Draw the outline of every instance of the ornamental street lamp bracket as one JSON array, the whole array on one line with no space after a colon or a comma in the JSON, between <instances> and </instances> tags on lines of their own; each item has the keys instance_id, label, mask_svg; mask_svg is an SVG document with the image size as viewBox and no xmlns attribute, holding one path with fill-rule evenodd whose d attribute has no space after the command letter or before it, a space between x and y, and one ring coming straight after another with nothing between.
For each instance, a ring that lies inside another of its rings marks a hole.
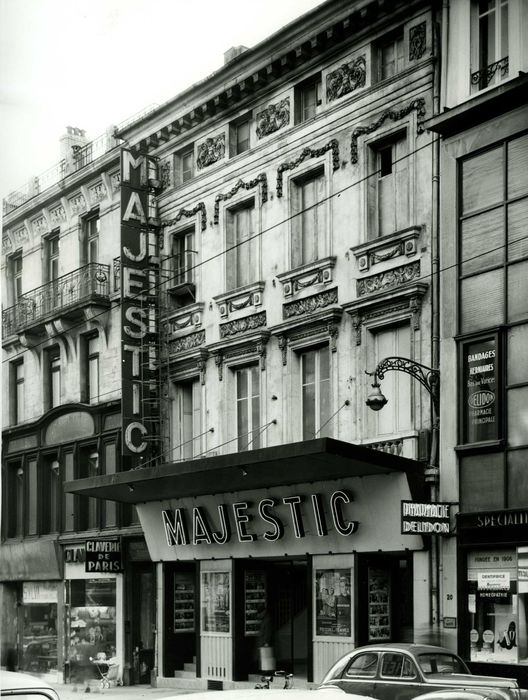
<instances>
[{"instance_id":1,"label":"ornamental street lamp bracket","mask_svg":"<svg viewBox=\"0 0 528 700\"><path fill-rule=\"evenodd\" d=\"M405 358L394 356L385 358L379 362L373 372L366 372L367 375L374 377L373 390L367 398L366 403L373 410L380 410L387 402L386 397L382 394L378 380L383 379L387 371L400 371L408 374L416 379L424 386L431 396L436 416L439 414L439 392L440 374L438 369L434 369L412 360Z\"/></svg>"}]
</instances>

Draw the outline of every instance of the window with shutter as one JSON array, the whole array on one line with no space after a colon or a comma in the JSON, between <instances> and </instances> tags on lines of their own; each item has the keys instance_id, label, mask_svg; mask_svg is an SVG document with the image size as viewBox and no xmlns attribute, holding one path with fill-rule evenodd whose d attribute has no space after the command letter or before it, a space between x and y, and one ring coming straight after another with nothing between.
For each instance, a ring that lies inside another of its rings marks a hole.
<instances>
[{"instance_id":1,"label":"window with shutter","mask_svg":"<svg viewBox=\"0 0 528 700\"><path fill-rule=\"evenodd\" d=\"M369 156L369 176L367 182L369 238L388 235L408 227L409 223L409 177L408 150L406 133L400 133L371 146Z\"/></svg>"},{"instance_id":2,"label":"window with shutter","mask_svg":"<svg viewBox=\"0 0 528 700\"><path fill-rule=\"evenodd\" d=\"M291 243L291 259L293 268L315 261L326 255L327 224L326 219L326 183L323 169L318 170L292 182L291 193L292 238Z\"/></svg>"},{"instance_id":3,"label":"window with shutter","mask_svg":"<svg viewBox=\"0 0 528 700\"><path fill-rule=\"evenodd\" d=\"M226 263L227 267L226 271L227 291L255 282L258 277L258 244L259 240L256 236L255 223L255 212L254 199L236 208L228 210L226 222L227 231L226 240L227 248Z\"/></svg>"}]
</instances>

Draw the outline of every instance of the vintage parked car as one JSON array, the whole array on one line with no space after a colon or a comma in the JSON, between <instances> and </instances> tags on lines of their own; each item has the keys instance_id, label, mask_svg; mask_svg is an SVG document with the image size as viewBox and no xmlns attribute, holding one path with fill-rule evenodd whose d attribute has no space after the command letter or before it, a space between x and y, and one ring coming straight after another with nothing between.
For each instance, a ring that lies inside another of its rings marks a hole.
<instances>
[{"instance_id":1,"label":"vintage parked car","mask_svg":"<svg viewBox=\"0 0 528 700\"><path fill-rule=\"evenodd\" d=\"M528 691L521 691L515 679L472 675L462 659L446 648L426 645L396 643L392 644L376 644L358 648L348 653L337 661L324 677L321 687L337 686L346 692L373 697L379 700L409 700L418 698L426 700L478 700L472 693L482 699L527 700Z\"/></svg>"},{"instance_id":2,"label":"vintage parked car","mask_svg":"<svg viewBox=\"0 0 528 700\"><path fill-rule=\"evenodd\" d=\"M59 700L58 694L48 683L37 677L23 673L0 670L0 696L11 697L15 700L27 700L29 697L32 700Z\"/></svg>"}]
</instances>

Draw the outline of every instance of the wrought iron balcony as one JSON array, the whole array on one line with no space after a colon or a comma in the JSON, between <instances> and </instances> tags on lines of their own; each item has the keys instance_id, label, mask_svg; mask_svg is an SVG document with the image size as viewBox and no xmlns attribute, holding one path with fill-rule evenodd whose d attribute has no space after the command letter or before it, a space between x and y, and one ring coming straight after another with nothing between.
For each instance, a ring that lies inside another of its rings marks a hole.
<instances>
[{"instance_id":1,"label":"wrought iron balcony","mask_svg":"<svg viewBox=\"0 0 528 700\"><path fill-rule=\"evenodd\" d=\"M97 263L91 263L22 295L14 306L8 308L2 312L2 326L4 338L19 332L34 328L53 318L74 314L80 309L92 304L109 305L110 283L110 275L109 266Z\"/></svg>"},{"instance_id":2,"label":"wrought iron balcony","mask_svg":"<svg viewBox=\"0 0 528 700\"><path fill-rule=\"evenodd\" d=\"M490 64L482 69L471 74L471 87L480 90L484 89L495 82L496 75L499 75L499 80L508 76L509 64L509 57L507 56L495 62Z\"/></svg>"}]
</instances>

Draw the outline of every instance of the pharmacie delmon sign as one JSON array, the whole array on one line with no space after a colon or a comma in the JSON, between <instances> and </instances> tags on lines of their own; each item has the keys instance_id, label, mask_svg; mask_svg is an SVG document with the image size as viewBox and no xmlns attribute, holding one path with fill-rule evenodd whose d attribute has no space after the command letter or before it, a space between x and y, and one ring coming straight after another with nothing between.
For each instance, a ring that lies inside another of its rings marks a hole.
<instances>
[{"instance_id":1,"label":"pharmacie delmon sign","mask_svg":"<svg viewBox=\"0 0 528 700\"><path fill-rule=\"evenodd\" d=\"M463 417L463 444L499 439L497 363L497 339L493 336L487 338L469 342L463 345L462 357Z\"/></svg>"},{"instance_id":2,"label":"pharmacie delmon sign","mask_svg":"<svg viewBox=\"0 0 528 700\"><path fill-rule=\"evenodd\" d=\"M118 573L123 571L121 548L121 542L120 538L106 538L104 539L94 539L86 540L85 545L85 571L88 573Z\"/></svg>"},{"instance_id":3,"label":"pharmacie delmon sign","mask_svg":"<svg viewBox=\"0 0 528 700\"><path fill-rule=\"evenodd\" d=\"M450 505L446 503L418 503L411 501L401 501L401 534L431 534L450 535Z\"/></svg>"}]
</instances>

